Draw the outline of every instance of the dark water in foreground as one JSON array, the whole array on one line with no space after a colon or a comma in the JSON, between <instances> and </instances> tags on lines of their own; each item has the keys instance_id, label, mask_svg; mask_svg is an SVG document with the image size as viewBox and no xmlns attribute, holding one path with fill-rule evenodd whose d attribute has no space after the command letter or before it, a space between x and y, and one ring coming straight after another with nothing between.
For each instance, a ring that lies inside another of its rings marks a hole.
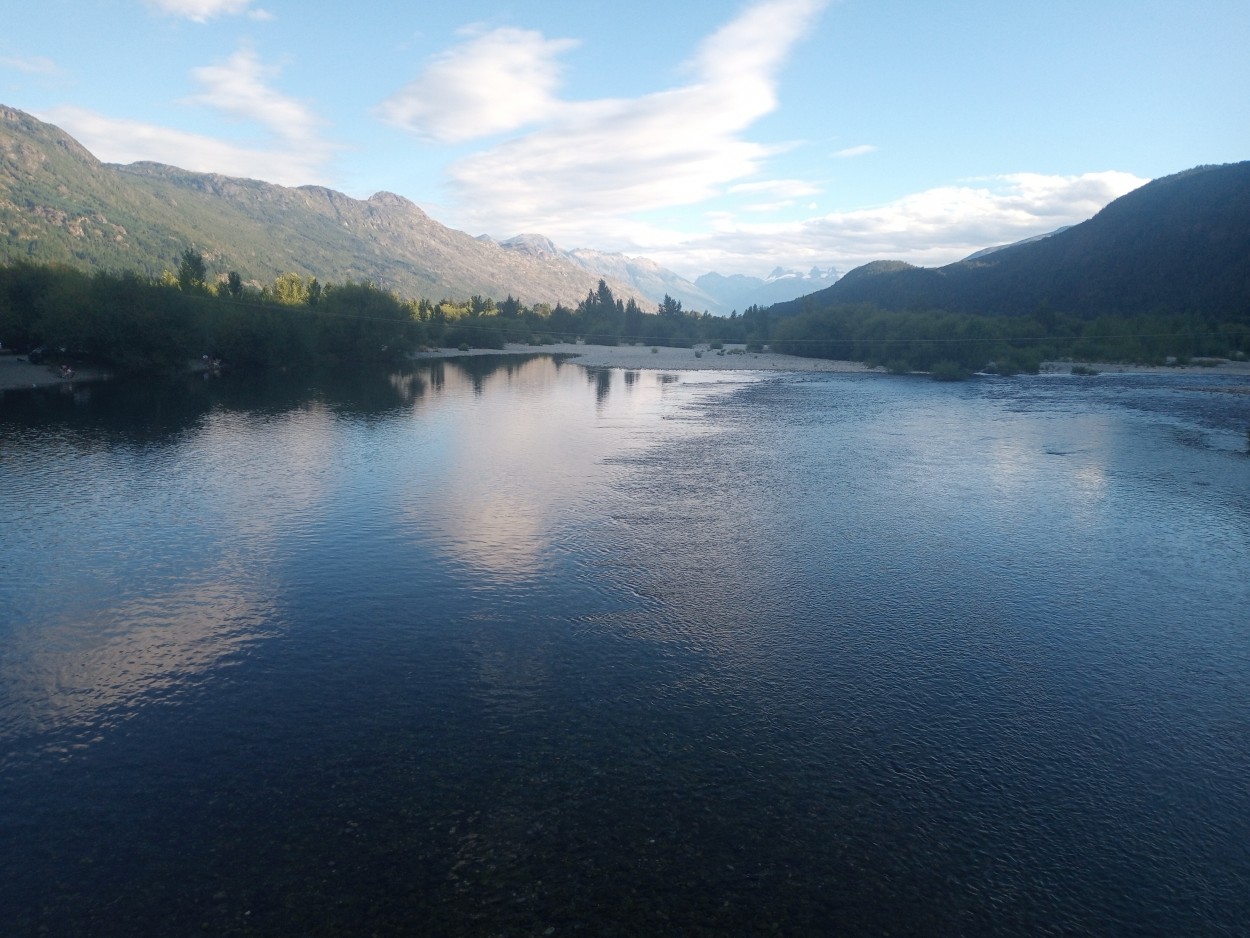
<instances>
[{"instance_id":1,"label":"dark water in foreground","mask_svg":"<svg viewBox=\"0 0 1250 938\"><path fill-rule=\"evenodd\" d=\"M1250 915L1250 398L1216 377L1019 378L953 385L880 377L599 372L537 360L436 365L394 378L113 386L0 399L0 915L4 935L379 934L1245 934Z\"/></svg>"}]
</instances>

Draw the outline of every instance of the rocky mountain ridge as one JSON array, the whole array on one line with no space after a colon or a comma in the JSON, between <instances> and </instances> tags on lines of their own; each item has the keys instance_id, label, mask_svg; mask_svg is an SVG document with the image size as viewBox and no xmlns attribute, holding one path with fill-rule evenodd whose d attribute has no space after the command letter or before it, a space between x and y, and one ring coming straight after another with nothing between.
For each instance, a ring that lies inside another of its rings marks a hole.
<instances>
[{"instance_id":1,"label":"rocky mountain ridge","mask_svg":"<svg viewBox=\"0 0 1250 938\"><path fill-rule=\"evenodd\" d=\"M501 299L510 294L525 303L577 304L605 276L561 255L541 256L510 250L439 224L406 198L382 191L362 201L321 186L288 187L146 162L122 166L102 163L65 132L13 108L0 106L0 260L63 263L88 269L126 269L153 276L175 267L187 246L202 252L213 275L235 270L246 280L261 285L288 271L329 282L368 281L408 297L463 300L475 294ZM609 278L614 294L650 306L654 301L628 283Z\"/></svg>"},{"instance_id":2,"label":"rocky mountain ridge","mask_svg":"<svg viewBox=\"0 0 1250 938\"><path fill-rule=\"evenodd\" d=\"M575 305L604 278L616 295L652 310L667 294L688 309L722 314L788 299L823 288L837 278L835 271L776 271L768 278L706 274L694 283L650 259L584 248L563 250L542 234L523 234L500 241L447 228L403 196L381 191L362 201L322 186L283 187L259 180L190 171L150 161L121 165L103 163L62 130L21 111L0 104L0 262L22 259L104 269L131 269L154 277L175 266L184 247L200 250L215 275L234 269L252 284L263 284L288 271L330 282L367 280L406 296L462 300L476 294L501 299L510 294L524 302Z\"/></svg>"}]
</instances>

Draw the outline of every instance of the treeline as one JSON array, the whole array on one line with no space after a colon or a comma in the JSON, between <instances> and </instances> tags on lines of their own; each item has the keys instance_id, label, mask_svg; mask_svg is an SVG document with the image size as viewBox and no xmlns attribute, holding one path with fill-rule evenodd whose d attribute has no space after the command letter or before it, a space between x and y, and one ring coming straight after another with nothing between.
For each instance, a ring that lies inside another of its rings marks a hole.
<instances>
[{"instance_id":1,"label":"treeline","mask_svg":"<svg viewBox=\"0 0 1250 938\"><path fill-rule=\"evenodd\" d=\"M1250 320L1194 315L1103 316L1086 320L1040 307L1029 316L985 316L934 311L885 312L868 305L816 308L782 319L757 306L725 318L687 311L668 295L653 312L615 297L603 281L573 308L475 296L466 301L405 299L369 283L321 284L316 278L287 273L267 285L246 284L232 271L210 280L201 256L188 249L178 270L153 279L133 273L85 273L74 268L23 263L0 267L0 343L21 350L45 347L131 371L177 370L204 354L245 369L303 362L329 363L398 360L414 350L430 347L503 348L508 342L539 346L579 340L595 344L635 343L676 346L740 343L803 356L858 361L901 372L926 371L955 376L992 368L1000 373L1036 372L1041 361L1060 359L1149 363L1185 362L1197 357L1244 357L1250 350Z\"/></svg>"},{"instance_id":2,"label":"treeline","mask_svg":"<svg viewBox=\"0 0 1250 938\"><path fill-rule=\"evenodd\" d=\"M67 266L20 263L0 267L0 343L21 350L45 347L104 362L127 371L175 370L204 354L243 368L308 361L327 363L390 360L425 347L503 348L506 343L541 345L581 339L593 343L635 342L687 346L703 341L761 341L768 329L763 310L726 318L684 311L680 302L668 297L652 312L616 298L604 280L574 307L524 304L510 296L497 303L493 298L473 296L468 301L405 299L369 283L322 284L315 278L288 273L265 285L245 284L235 271L211 277L200 254L187 249L178 268L154 279L131 272L84 272Z\"/></svg>"},{"instance_id":3,"label":"treeline","mask_svg":"<svg viewBox=\"0 0 1250 938\"><path fill-rule=\"evenodd\" d=\"M772 321L770 344L774 350L797 355L864 362L898 372L925 371L955 377L988 369L1003 374L1036 373L1042 361L1058 360L1131 362L1142 364L1182 364L1200 357L1244 359L1250 350L1250 322L1198 315L1147 314L1136 316L1110 315L1084 319L1040 307L1028 316L988 316L937 311L886 312L869 305L827 307Z\"/></svg>"},{"instance_id":4,"label":"treeline","mask_svg":"<svg viewBox=\"0 0 1250 938\"><path fill-rule=\"evenodd\" d=\"M155 280L132 273L86 273L70 267L18 264L0 268L0 342L22 351L42 346L72 356L104 362L122 371L181 370L188 360L206 355L245 367L311 359L372 360L394 354L420 340L407 306L391 295L367 284L346 284L320 289L315 303L291 304L273 290L209 290L203 281L168 282L169 277Z\"/></svg>"}]
</instances>

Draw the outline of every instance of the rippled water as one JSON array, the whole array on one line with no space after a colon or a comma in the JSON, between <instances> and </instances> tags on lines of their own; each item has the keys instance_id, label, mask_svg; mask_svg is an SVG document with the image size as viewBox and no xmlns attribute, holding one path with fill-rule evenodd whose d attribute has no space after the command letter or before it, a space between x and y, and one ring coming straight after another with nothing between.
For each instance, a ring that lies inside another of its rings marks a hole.
<instances>
[{"instance_id":1,"label":"rippled water","mask_svg":"<svg viewBox=\"0 0 1250 938\"><path fill-rule=\"evenodd\" d=\"M598 371L538 358L438 364L397 375L104 386L0 398L0 895L5 934L568 934L942 933L1243 934L1250 914L1250 400L1236 380L1215 377L1047 376L946 385L888 377Z\"/></svg>"}]
</instances>

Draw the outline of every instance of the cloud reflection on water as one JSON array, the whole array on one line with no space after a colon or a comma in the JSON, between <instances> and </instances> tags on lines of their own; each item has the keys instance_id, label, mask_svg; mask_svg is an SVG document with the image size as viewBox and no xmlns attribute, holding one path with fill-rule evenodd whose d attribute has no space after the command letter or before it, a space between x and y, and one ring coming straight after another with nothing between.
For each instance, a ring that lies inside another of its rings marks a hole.
<instances>
[{"instance_id":1,"label":"cloud reflection on water","mask_svg":"<svg viewBox=\"0 0 1250 938\"><path fill-rule=\"evenodd\" d=\"M15 737L78 728L73 745L81 745L153 702L172 702L276 628L275 602L281 588L277 573L283 537L316 514L332 487L333 417L323 405L313 405L277 415L220 410L210 413L175 445L115 446L93 460L60 458L57 496L62 512L78 523L37 548L49 551L46 561L30 568L32 576L49 580L4 634L5 654L0 663L0 736Z\"/></svg>"},{"instance_id":2,"label":"cloud reflection on water","mask_svg":"<svg viewBox=\"0 0 1250 938\"><path fill-rule=\"evenodd\" d=\"M298 575L370 576L352 566L360 539L397 538L444 554L459 572L496 586L522 586L558 563L563 539L587 517L581 508L615 469L605 462L642 449L669 434L696 432L679 421L656 421L657 412L675 413L690 396L672 374L594 372L539 356L529 360L437 362L391 378L371 409L330 393L310 392L272 404L251 405L243 387L228 388L172 431L137 438L118 412L110 417L117 425L74 428L56 439L53 460L45 428L11 457L25 461L30 486L54 485L59 512L78 523L57 527L19 561L7 543L0 555L24 581L22 596L33 597L4 630L4 656L0 664L0 736L11 740L49 734L40 745L71 748L90 742L152 703L174 703L245 654L249 647L287 626L284 594L301 588ZM33 490L3 501L14 525L41 524L50 492ZM307 555L313 561L299 569L292 558ZM703 389L716 382L706 374L697 379Z\"/></svg>"},{"instance_id":3,"label":"cloud reflection on water","mask_svg":"<svg viewBox=\"0 0 1250 938\"><path fill-rule=\"evenodd\" d=\"M52 621L33 621L9 634L0 676L4 689L0 714L0 730L7 738L77 727L87 730L74 739L81 746L153 702L171 702L209 674L221 668L268 632L273 620L272 606L256 583L236 569L222 568L201 575L199 582L173 586L169 592L132 597L110 607L83 615L74 607Z\"/></svg>"},{"instance_id":4,"label":"cloud reflection on water","mask_svg":"<svg viewBox=\"0 0 1250 938\"><path fill-rule=\"evenodd\" d=\"M450 361L443 365L441 392L453 400L438 403L436 438L423 440L423 447L438 454L437 473L427 470L412 477L413 490L403 500L418 537L429 538L459 563L499 580L523 581L537 574L557 546L558 526L578 517L578 504L598 485L591 482L606 458L620 456L656 441L643 433L643 419L664 405L665 388L672 383L650 373L627 381L623 372L605 369L586 370L541 357L489 373L481 363ZM413 405L420 415L435 406L428 397ZM423 490L436 477L434 496Z\"/></svg>"}]
</instances>

